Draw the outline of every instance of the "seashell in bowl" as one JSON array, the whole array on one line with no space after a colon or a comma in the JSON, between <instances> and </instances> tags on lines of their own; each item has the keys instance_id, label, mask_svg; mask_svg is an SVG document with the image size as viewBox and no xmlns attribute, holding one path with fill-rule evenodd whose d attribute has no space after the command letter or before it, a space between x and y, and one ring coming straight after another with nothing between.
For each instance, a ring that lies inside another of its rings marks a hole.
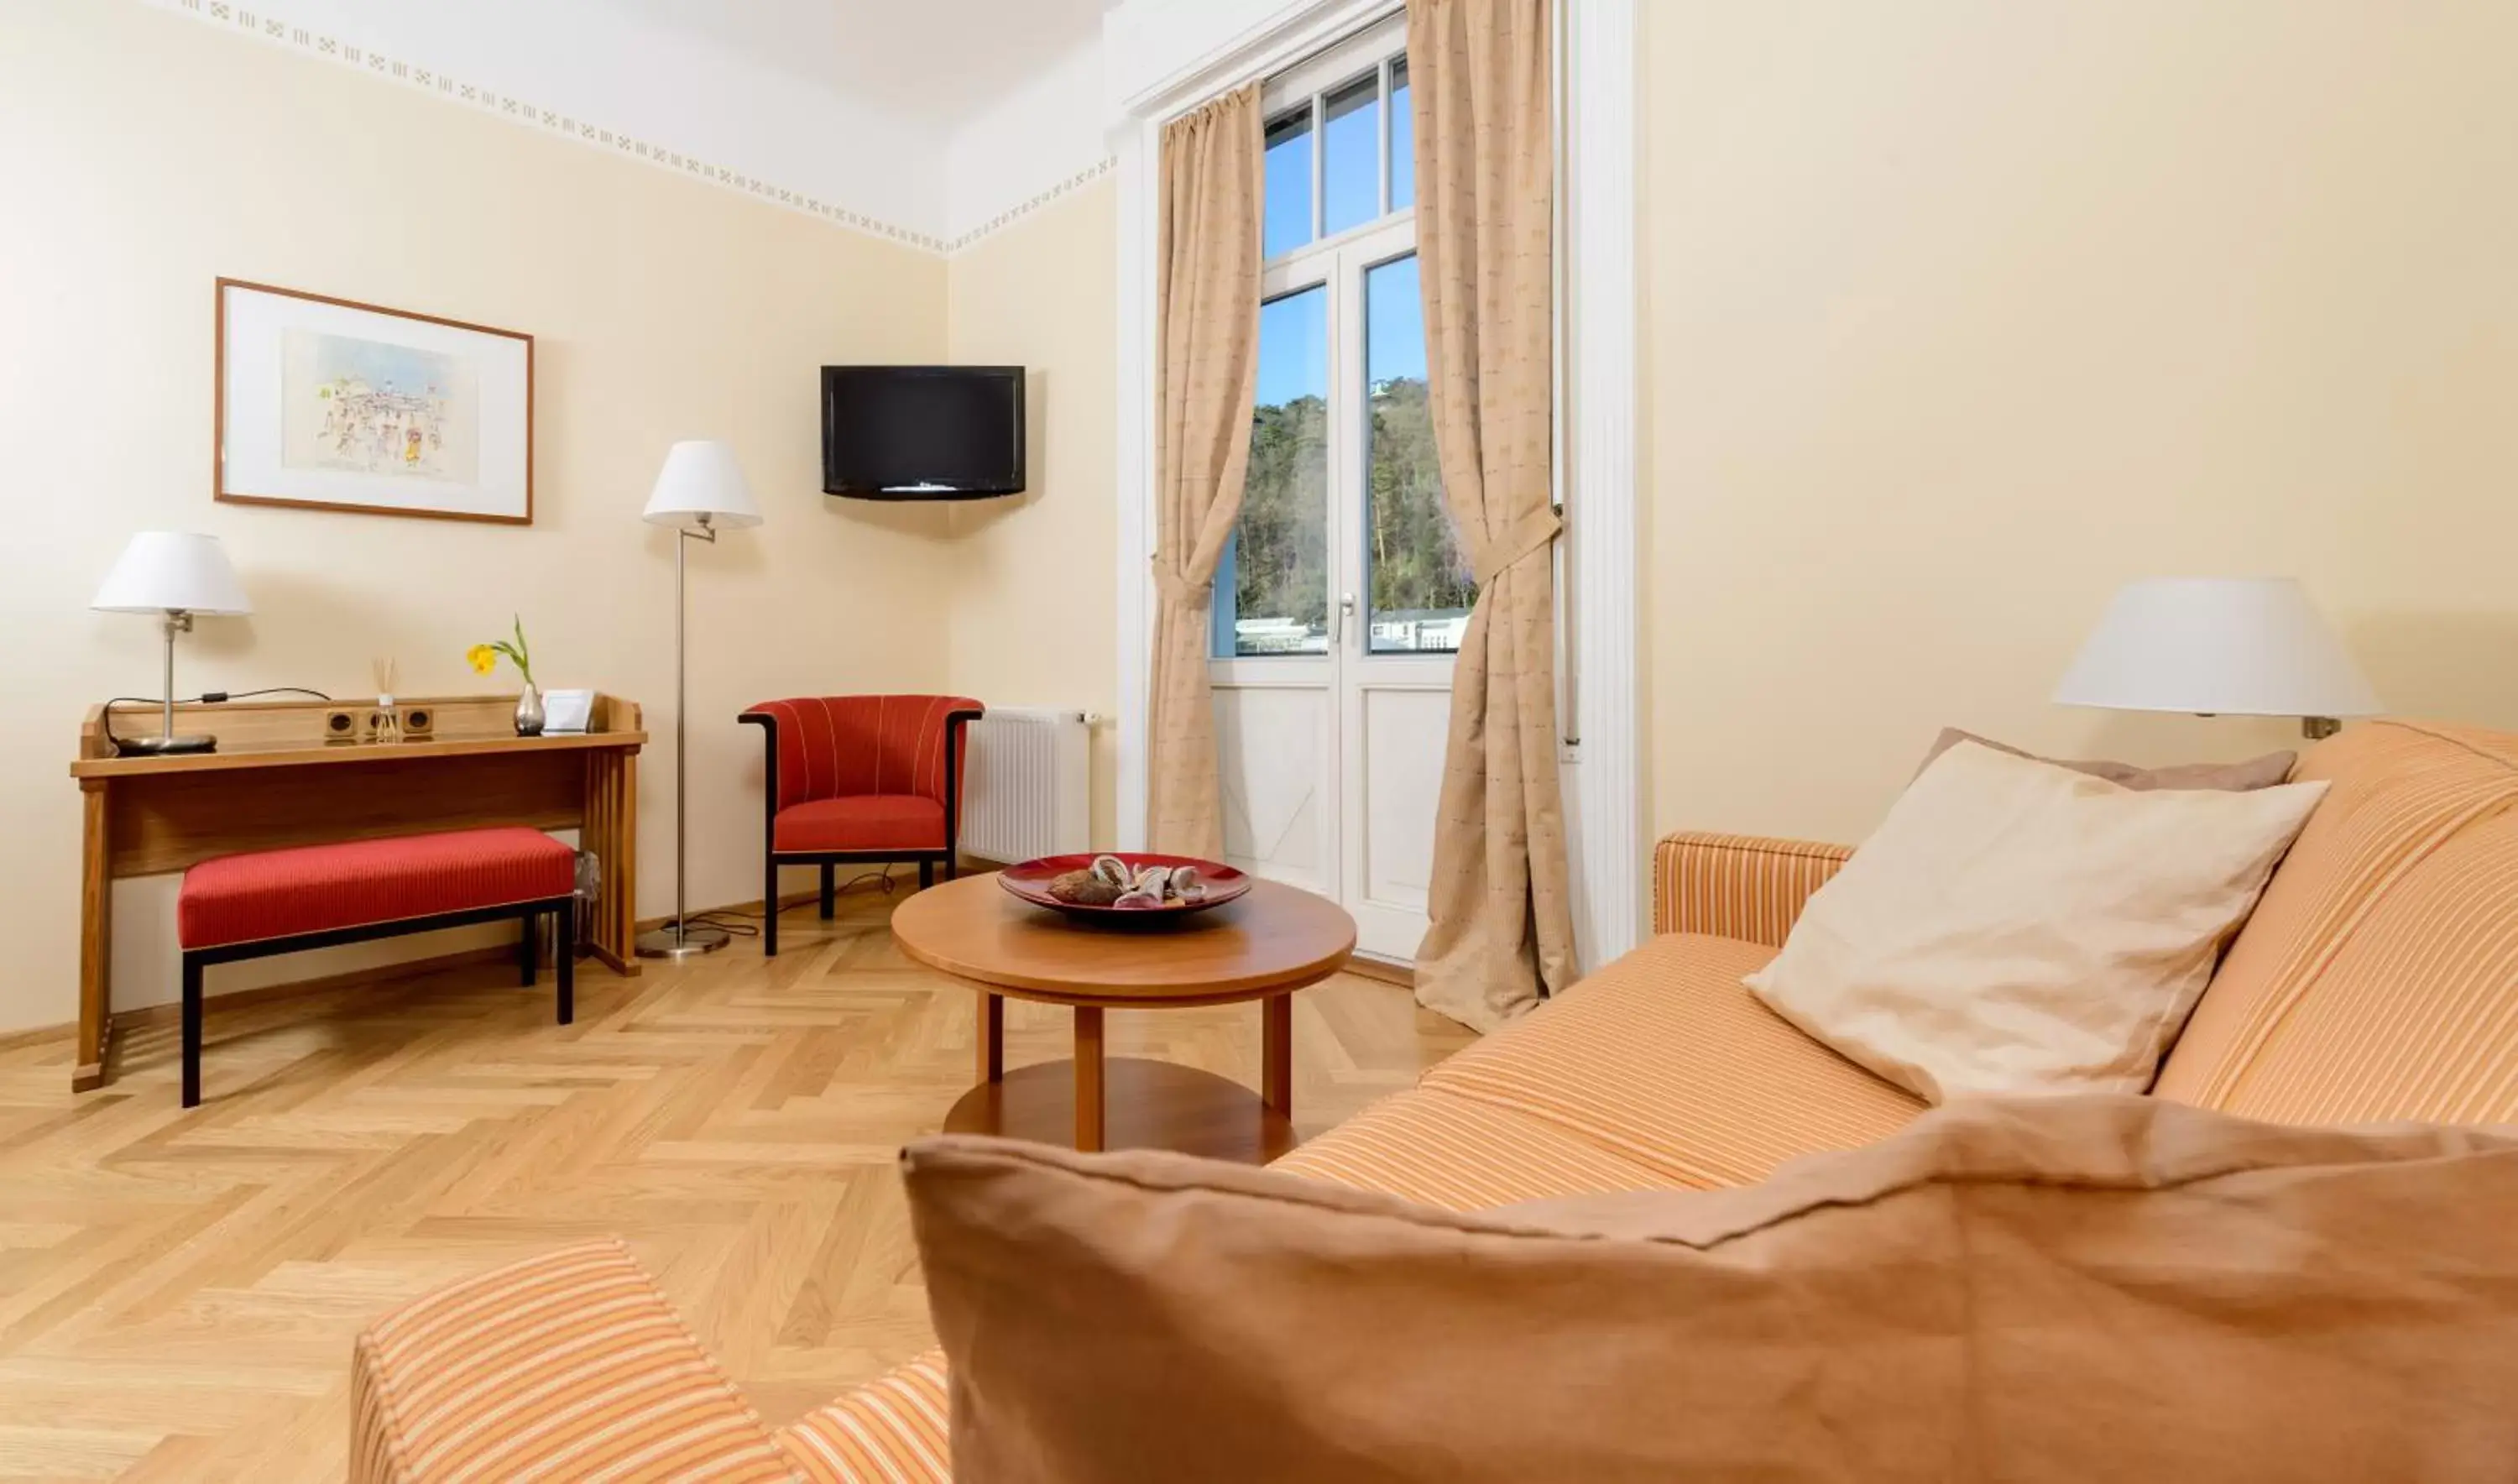
<instances>
[{"instance_id":1,"label":"seashell in bowl","mask_svg":"<svg viewBox=\"0 0 2518 1484\"><path fill-rule=\"evenodd\" d=\"M1113 904L1124 892L1091 870L1074 870L1063 873L1048 882L1046 888L1049 895L1061 901L1078 905L1107 906Z\"/></svg>"}]
</instances>

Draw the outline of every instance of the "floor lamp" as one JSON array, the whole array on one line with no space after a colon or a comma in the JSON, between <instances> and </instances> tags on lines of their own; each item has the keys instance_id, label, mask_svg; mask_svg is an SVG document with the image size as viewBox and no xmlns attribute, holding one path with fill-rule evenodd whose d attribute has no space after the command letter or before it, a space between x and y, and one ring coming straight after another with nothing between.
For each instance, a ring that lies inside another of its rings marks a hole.
<instances>
[{"instance_id":1,"label":"floor lamp","mask_svg":"<svg viewBox=\"0 0 2518 1484\"><path fill-rule=\"evenodd\" d=\"M675 652L676 658L674 848L674 915L665 927L640 935L634 943L637 956L681 961L716 950L730 941L725 930L690 922L686 909L687 721L686 577L688 546L694 541L714 544L719 531L760 525L762 518L729 444L714 441L682 441L672 446L642 516L648 523L675 528Z\"/></svg>"}]
</instances>

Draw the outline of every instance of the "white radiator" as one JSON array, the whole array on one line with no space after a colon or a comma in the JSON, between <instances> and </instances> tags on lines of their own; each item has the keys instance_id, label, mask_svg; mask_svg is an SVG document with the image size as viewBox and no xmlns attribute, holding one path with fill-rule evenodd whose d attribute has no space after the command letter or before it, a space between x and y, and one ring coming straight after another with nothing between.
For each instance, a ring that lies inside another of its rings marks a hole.
<instances>
[{"instance_id":1,"label":"white radiator","mask_svg":"<svg viewBox=\"0 0 2518 1484\"><path fill-rule=\"evenodd\" d=\"M991 707L969 729L959 844L962 852L999 863L1015 863L1044 855L1090 850L1090 715L1082 711Z\"/></svg>"}]
</instances>

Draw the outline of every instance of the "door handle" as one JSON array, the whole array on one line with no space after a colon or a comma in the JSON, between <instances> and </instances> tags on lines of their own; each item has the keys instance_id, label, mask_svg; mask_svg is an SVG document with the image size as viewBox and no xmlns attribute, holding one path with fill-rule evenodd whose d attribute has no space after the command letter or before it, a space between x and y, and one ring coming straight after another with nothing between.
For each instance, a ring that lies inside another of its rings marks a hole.
<instances>
[{"instance_id":1,"label":"door handle","mask_svg":"<svg viewBox=\"0 0 2518 1484\"><path fill-rule=\"evenodd\" d=\"M1355 594L1351 592L1340 593L1332 619L1331 641L1333 645L1342 643L1345 626L1354 616L1356 604Z\"/></svg>"}]
</instances>

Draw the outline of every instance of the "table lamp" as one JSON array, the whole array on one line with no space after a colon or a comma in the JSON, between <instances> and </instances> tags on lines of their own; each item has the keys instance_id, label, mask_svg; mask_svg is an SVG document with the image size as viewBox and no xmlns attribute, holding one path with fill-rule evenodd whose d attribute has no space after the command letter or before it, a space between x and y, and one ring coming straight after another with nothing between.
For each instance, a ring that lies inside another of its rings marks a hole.
<instances>
[{"instance_id":1,"label":"table lamp","mask_svg":"<svg viewBox=\"0 0 2518 1484\"><path fill-rule=\"evenodd\" d=\"M2373 689L2298 583L2292 579L2150 578L2121 588L2053 695L2062 704L2123 710L2300 717L2306 737L2321 739L2339 729L2339 718L2372 715L2383 709Z\"/></svg>"},{"instance_id":2,"label":"table lamp","mask_svg":"<svg viewBox=\"0 0 2518 1484\"><path fill-rule=\"evenodd\" d=\"M636 938L637 955L680 962L724 947L730 937L723 929L690 923L686 910L687 671L685 631L687 548L694 540L714 544L720 530L754 527L763 520L729 444L714 441L681 441L671 448L642 516L649 523L675 528L676 615L675 796L675 911L670 924ZM763 910L776 911L776 902L768 902Z\"/></svg>"},{"instance_id":3,"label":"table lamp","mask_svg":"<svg viewBox=\"0 0 2518 1484\"><path fill-rule=\"evenodd\" d=\"M118 754L164 755L213 752L216 737L175 735L174 655L176 635L192 631L195 615L243 615L252 609L219 542L211 536L167 532L142 532L133 537L92 600L91 609L107 612L162 614L164 638L163 708L160 736L115 740Z\"/></svg>"}]
</instances>

